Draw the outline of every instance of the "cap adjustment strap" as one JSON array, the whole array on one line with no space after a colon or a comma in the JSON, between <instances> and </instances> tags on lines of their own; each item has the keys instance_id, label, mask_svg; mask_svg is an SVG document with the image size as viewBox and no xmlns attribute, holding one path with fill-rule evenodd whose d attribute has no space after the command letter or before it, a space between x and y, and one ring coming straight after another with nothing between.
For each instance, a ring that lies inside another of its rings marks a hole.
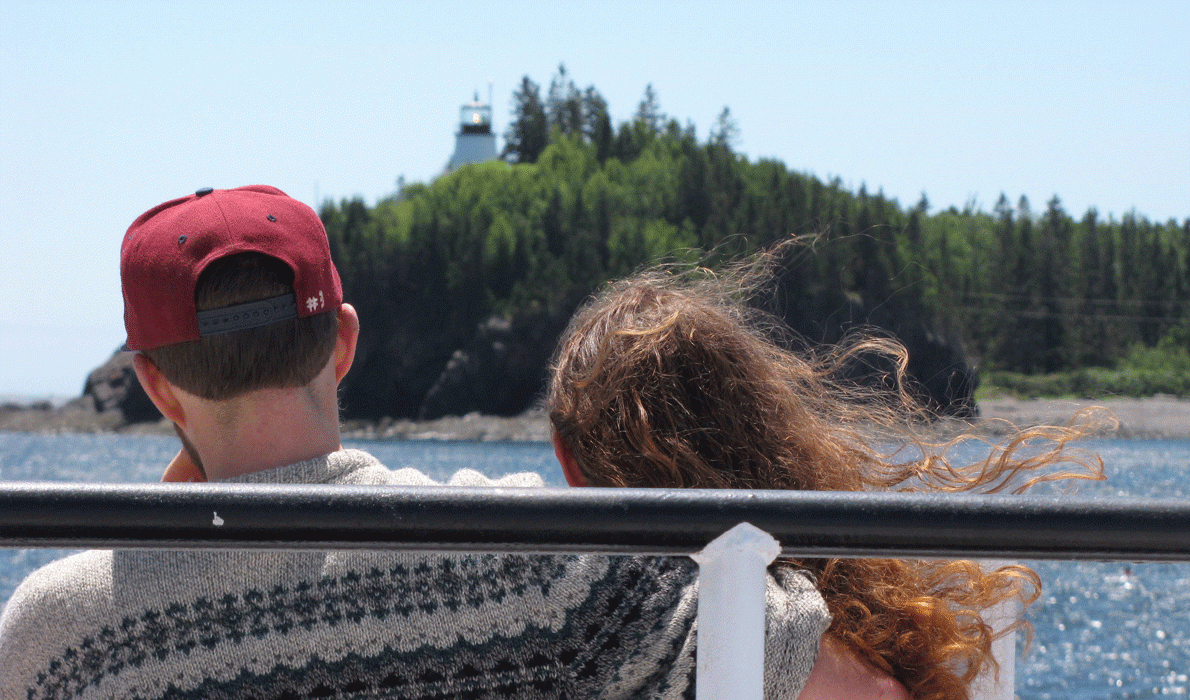
<instances>
[{"instance_id":1,"label":"cap adjustment strap","mask_svg":"<svg viewBox=\"0 0 1190 700\"><path fill-rule=\"evenodd\" d=\"M296 298L292 292L280 296L212 310L198 312L197 317L200 337L229 333L262 326L298 317Z\"/></svg>"}]
</instances>

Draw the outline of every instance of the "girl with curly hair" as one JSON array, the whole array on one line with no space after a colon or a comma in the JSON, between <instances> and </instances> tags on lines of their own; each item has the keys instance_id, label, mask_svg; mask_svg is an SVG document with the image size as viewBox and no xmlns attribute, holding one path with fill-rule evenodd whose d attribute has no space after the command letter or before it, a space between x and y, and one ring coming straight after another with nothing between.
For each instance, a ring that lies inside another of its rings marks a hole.
<instances>
[{"instance_id":1,"label":"girl with curly hair","mask_svg":"<svg viewBox=\"0 0 1190 700\"><path fill-rule=\"evenodd\" d=\"M1103 479L1101 459L1069 450L1069 443L1103 426L1095 413L1079 424L1017 431L969 463L953 457L955 446L980 438L970 431L950 440L937 439L928 411L913 398L905 380L907 350L897 342L872 336L857 338L829 350L788 349L792 336L746 303L772 278L772 266L791 244L746 260L721 275L701 269L678 272L657 268L612 284L577 312L561 340L553 363L547 401L557 455L569 482L575 486L875 491L1020 492L1039 482L1070 478ZM1025 623L994 631L986 616L990 608L1012 600L1027 605L1039 596L1040 580L1032 570L1018 565L986 571L976 562L834 558L779 560L772 566L811 572L833 618L820 646L819 663L800 698L832 697L841 682L851 697L967 700L973 679L999 668L991 652L994 638ZM853 381L855 362L873 363L890 368L883 383Z\"/></svg>"}]
</instances>

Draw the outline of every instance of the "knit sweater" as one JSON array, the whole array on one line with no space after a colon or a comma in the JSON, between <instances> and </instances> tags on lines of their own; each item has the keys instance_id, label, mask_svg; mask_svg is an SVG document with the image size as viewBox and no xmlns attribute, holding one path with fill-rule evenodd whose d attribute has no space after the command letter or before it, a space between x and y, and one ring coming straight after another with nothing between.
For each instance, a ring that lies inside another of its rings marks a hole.
<instances>
[{"instance_id":1,"label":"knit sweater","mask_svg":"<svg viewBox=\"0 0 1190 700\"><path fill-rule=\"evenodd\" d=\"M178 551L92 550L59 560L31 574L13 595L0 620L0 697L4 700L128 699L143 700L303 699L311 698L438 700L517 698L688 698L693 696L697 567L687 558L365 552ZM769 580L765 697L795 699L805 681L830 618L821 597L805 577L795 574ZM237 478L237 482L284 483L436 485L415 469L390 471L365 452L345 450L317 459ZM451 485L541 486L540 478L529 473L494 481L466 469L450 480Z\"/></svg>"}]
</instances>

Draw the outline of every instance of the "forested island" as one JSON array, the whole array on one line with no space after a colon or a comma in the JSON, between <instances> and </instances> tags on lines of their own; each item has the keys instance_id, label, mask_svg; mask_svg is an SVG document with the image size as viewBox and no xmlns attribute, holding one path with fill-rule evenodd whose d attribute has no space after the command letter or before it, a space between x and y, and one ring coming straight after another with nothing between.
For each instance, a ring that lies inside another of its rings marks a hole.
<instances>
[{"instance_id":1,"label":"forested island","mask_svg":"<svg viewBox=\"0 0 1190 700\"><path fill-rule=\"evenodd\" d=\"M1092 208L1076 220L1054 195L1041 210L1002 194L990 214L970 205L933 212L925 194L912 207L865 188L852 193L837 179L826 182L767 158L753 162L733 149L739 131L726 107L705 139L693 127L663 114L656 93L648 87L631 120L613 125L605 100L593 86L580 90L561 67L545 92L526 75L513 97L515 107L501 160L463 166L426 184L411 184L369 207L361 198L322 203L320 211L348 301L359 310L362 328L355 365L342 384L343 416L350 420L429 420L472 413L512 417L532 408L540 395L553 345L577 306L602 284L656 262L718 266L797 235L808 240L782 260L770 293L757 295L756 303L785 321L805 346L835 344L855 329L896 337L909 349L909 372L923 400L940 414L968 418L977 413L976 387L1024 397L1190 396L1190 220L1154 222L1135 212L1103 218ZM84 393L102 415L115 411L125 425L160 417L140 389L124 352L89 376ZM859 363L854 379L880 382L890 368Z\"/></svg>"},{"instance_id":2,"label":"forested island","mask_svg":"<svg viewBox=\"0 0 1190 700\"><path fill-rule=\"evenodd\" d=\"M349 300L359 310L363 324L358 359L343 388L347 415L431 418L474 411L510 416L528 408L537 395L554 340L577 305L600 284L659 260L695 261L713 266L795 235L814 234L814 243L782 267L770 307L809 343L835 343L850 329L865 325L896 336L910 348L912 374L941 412L968 413L978 380L1036 395L1190 394L1190 325L1186 318L1190 287L1190 220L1155 223L1136 213L1104 219L1093 209L1076 219L1064 210L1057 194L1042 208L1001 195L991 214L969 207L933 212L925 195L911 207L860 186L857 193L766 159L753 162L732 150L738 131L726 107L705 140L687 123L665 116L650 86L631 120L613 126L606 103L594 86L580 90L562 69L545 91L526 76L514 95L515 108L503 160L463 167L428 184L412 184L370 208L360 199L324 203L320 210Z\"/></svg>"}]
</instances>

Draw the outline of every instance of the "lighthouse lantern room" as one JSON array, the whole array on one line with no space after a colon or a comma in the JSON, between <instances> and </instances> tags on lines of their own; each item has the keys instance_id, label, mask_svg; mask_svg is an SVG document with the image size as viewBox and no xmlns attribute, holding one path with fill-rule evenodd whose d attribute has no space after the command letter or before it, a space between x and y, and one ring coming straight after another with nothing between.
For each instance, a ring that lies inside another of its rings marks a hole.
<instances>
[{"instance_id":1,"label":"lighthouse lantern room","mask_svg":"<svg viewBox=\"0 0 1190 700\"><path fill-rule=\"evenodd\" d=\"M447 171L453 171L465 164L497 159L495 136L491 130L491 105L481 102L477 92L473 101L460 107L460 126L457 134L455 151L447 165Z\"/></svg>"}]
</instances>

